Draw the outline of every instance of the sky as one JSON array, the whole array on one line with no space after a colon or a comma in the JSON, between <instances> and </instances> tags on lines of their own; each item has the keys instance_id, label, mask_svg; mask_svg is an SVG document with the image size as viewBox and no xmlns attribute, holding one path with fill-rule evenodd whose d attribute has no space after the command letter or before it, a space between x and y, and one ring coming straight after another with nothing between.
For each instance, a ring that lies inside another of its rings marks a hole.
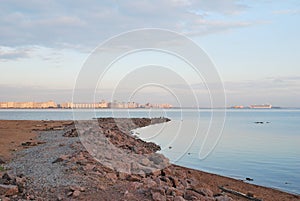
<instances>
[{"instance_id":1,"label":"sky","mask_svg":"<svg viewBox=\"0 0 300 201\"><path fill-rule=\"evenodd\" d=\"M78 76L87 59L93 50L105 41L119 34L137 29L154 28L168 30L181 34L194 42L205 51L213 63L223 83L227 106L235 105L268 104L285 107L300 107L300 2L296 0L266 0L250 1L242 0L143 0L139 1L77 0L29 0L25 1L17 0L1 0L0 12L0 101L41 101L54 100L59 103L72 100L72 94ZM112 67L111 76L105 78L106 84L97 86L97 99L111 99L111 91L116 91L113 82L127 81L134 85L134 80L125 77L129 75L127 67L137 65L136 59L142 60L148 64L151 60L160 61L164 65L172 65L176 66L173 70L182 77L189 67L176 59L172 60L168 55L156 55L157 53L144 52L119 61ZM127 89L117 89L121 92L113 98L124 100L134 100L140 102L169 102L176 105L176 96L184 98L184 91L189 88L180 88L180 78L176 79L169 79L177 94L173 95L164 88L160 88L155 85L143 88L135 94L133 88ZM194 90L201 106L205 107L209 102L209 93L204 90L203 80L194 79L192 73L183 77ZM194 106L190 97L186 96L182 106ZM116 80L122 73L124 80ZM167 79L168 76L163 76L159 79ZM165 60L172 61L171 63L162 62ZM161 70L168 75L167 71Z\"/></svg>"}]
</instances>

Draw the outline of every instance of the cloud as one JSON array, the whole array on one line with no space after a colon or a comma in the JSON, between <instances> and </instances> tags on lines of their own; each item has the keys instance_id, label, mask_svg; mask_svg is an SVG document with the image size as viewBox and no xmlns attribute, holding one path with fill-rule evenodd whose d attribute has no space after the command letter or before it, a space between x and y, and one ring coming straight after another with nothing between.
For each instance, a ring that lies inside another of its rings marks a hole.
<instances>
[{"instance_id":1,"label":"cloud","mask_svg":"<svg viewBox=\"0 0 300 201\"><path fill-rule=\"evenodd\" d=\"M19 46L34 45L52 47L75 47L79 48L94 47L105 39L119 33L133 29L150 27L170 29L184 33L201 34L212 33L239 27L249 26L253 23L245 21L212 21L205 18L213 13L217 13L224 16L231 15L236 15L246 10L248 7L237 0L157 0L149 1L145 0L137 1L111 1L105 0L99 1L95 0L66 2L57 0L47 0L42 3L36 0L18 1L20 0L4 0L1 2L0 15L0 44L8 46Z\"/></svg>"},{"instance_id":2,"label":"cloud","mask_svg":"<svg viewBox=\"0 0 300 201\"><path fill-rule=\"evenodd\" d=\"M25 58L29 57L31 52L31 49L27 48L12 48L0 46L0 61L19 60L17 59Z\"/></svg>"}]
</instances>

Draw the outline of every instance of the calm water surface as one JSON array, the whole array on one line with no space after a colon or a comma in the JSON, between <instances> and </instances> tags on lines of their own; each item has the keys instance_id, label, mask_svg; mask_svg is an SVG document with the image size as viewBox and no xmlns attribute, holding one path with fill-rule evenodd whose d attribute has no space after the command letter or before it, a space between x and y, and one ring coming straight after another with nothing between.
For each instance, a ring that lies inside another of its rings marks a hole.
<instances>
[{"instance_id":1,"label":"calm water surface","mask_svg":"<svg viewBox=\"0 0 300 201\"><path fill-rule=\"evenodd\" d=\"M252 183L275 188L285 191L300 194L300 110L227 110L226 115L226 119L222 133L218 142L219 127L221 128L223 124L222 119L222 111L215 113L215 119L216 125L211 124L212 115L209 110L179 110L173 109L164 111L158 110L113 110L97 110L93 112L81 110L79 115L80 119L90 119L94 117L156 117L167 116L173 120L170 122L138 129L134 131L143 139L157 143L162 147L162 153L168 157L176 164L206 171L239 179L244 179L248 177L254 180ZM0 119L25 120L73 120L73 115L72 110L0 110ZM260 121L265 124L259 124L253 123ZM208 152L207 156L200 155ZM215 142L219 143L214 147Z\"/></svg>"}]
</instances>

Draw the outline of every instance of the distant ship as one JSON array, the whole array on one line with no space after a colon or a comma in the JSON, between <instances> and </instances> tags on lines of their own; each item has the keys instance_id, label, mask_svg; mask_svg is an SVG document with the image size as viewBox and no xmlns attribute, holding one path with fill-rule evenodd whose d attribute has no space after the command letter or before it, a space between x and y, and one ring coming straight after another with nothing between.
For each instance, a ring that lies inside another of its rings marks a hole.
<instances>
[{"instance_id":1,"label":"distant ship","mask_svg":"<svg viewBox=\"0 0 300 201\"><path fill-rule=\"evenodd\" d=\"M265 104L261 105L250 105L250 108L253 109L271 109L272 107L272 105L268 104Z\"/></svg>"}]
</instances>

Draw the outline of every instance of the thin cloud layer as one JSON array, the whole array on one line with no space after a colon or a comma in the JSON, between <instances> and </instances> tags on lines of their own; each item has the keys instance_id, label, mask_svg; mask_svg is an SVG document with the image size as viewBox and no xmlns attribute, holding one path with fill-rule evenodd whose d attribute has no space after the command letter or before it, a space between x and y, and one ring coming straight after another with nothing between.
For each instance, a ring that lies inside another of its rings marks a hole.
<instances>
[{"instance_id":1,"label":"thin cloud layer","mask_svg":"<svg viewBox=\"0 0 300 201\"><path fill-rule=\"evenodd\" d=\"M76 47L89 46L93 47L106 38L112 36L121 32L133 29L149 27L164 28L189 34L206 34L239 27L249 26L252 22L240 21L231 21L209 20L210 13L217 13L221 15L236 15L246 10L247 6L241 3L237 0L212 0L208 1L202 0L187 0L121 1L110 1L106 0L100 1L93 0L85 1L73 1L47 0L42 2L34 0L23 1L15 0L2 0L0 10L0 44L8 46L13 46L36 45L51 47Z\"/></svg>"},{"instance_id":2,"label":"thin cloud layer","mask_svg":"<svg viewBox=\"0 0 300 201\"><path fill-rule=\"evenodd\" d=\"M229 105L252 104L263 104L267 103L272 104L276 106L284 106L297 107L300 100L300 76L280 76L276 77L270 77L262 79L244 81L236 82L224 82Z\"/></svg>"}]
</instances>

